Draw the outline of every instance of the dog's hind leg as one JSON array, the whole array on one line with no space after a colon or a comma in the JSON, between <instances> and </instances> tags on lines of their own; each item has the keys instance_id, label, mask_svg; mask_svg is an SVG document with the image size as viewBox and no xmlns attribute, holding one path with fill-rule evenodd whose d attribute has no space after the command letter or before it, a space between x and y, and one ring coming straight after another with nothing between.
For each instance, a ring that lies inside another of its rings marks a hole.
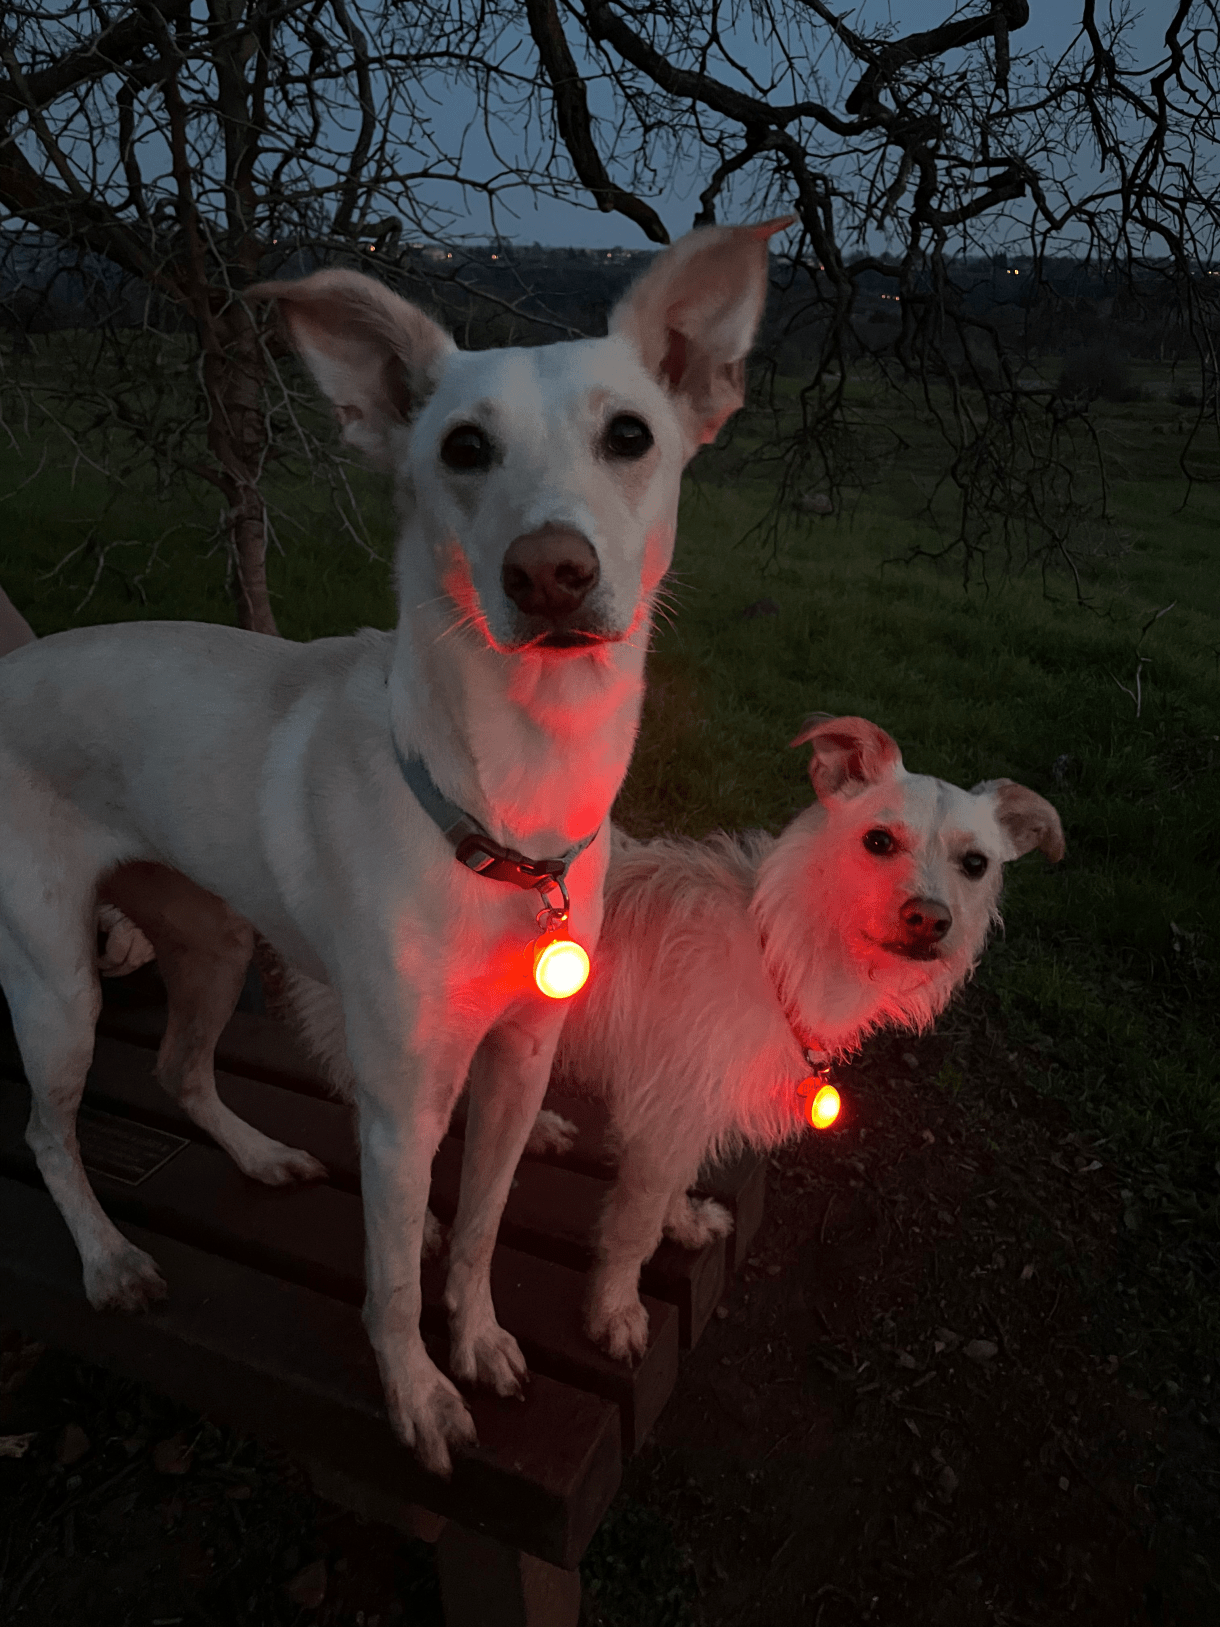
<instances>
[{"instance_id":1,"label":"dog's hind leg","mask_svg":"<svg viewBox=\"0 0 1220 1627\"><path fill-rule=\"evenodd\" d=\"M236 1005L253 951L253 929L220 899L173 870L154 864L135 862L113 873L100 890L101 896L135 922L152 943L168 994L167 1028L157 1058L157 1079L194 1122L211 1135L246 1175L272 1186L325 1177L325 1167L309 1153L282 1144L245 1122L218 1097L214 1071L215 1046Z\"/></svg>"},{"instance_id":2,"label":"dog's hind leg","mask_svg":"<svg viewBox=\"0 0 1220 1627\"><path fill-rule=\"evenodd\" d=\"M84 1170L76 1134L76 1118L92 1056L100 995L92 940L92 898L81 899L79 910L38 912L36 938L0 923L0 972L31 1093L31 1111L25 1135L48 1191L69 1228L81 1258L86 1297L96 1309L139 1310L166 1293L165 1283L153 1259L125 1238L102 1209Z\"/></svg>"},{"instance_id":3,"label":"dog's hind leg","mask_svg":"<svg viewBox=\"0 0 1220 1627\"><path fill-rule=\"evenodd\" d=\"M692 1197L683 1186L672 1193L666 1212L663 1227L665 1234L683 1247L694 1250L700 1249L715 1238L729 1235L733 1229L733 1218L730 1212L714 1199L705 1197Z\"/></svg>"}]
</instances>

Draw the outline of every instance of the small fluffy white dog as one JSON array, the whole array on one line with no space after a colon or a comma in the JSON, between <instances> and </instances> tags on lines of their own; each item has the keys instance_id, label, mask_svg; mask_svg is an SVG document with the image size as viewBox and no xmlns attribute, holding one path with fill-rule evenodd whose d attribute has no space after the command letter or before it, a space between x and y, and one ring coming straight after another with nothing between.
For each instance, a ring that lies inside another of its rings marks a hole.
<instances>
[{"instance_id":1,"label":"small fluffy white dog","mask_svg":"<svg viewBox=\"0 0 1220 1627\"><path fill-rule=\"evenodd\" d=\"M542 1099L564 1010L534 987L528 953L539 905L560 898L546 864L568 869L572 935L592 949L600 924L609 812L634 746L654 597L671 560L682 466L743 401L744 363L763 306L771 225L698 231L659 256L613 311L605 339L464 354L423 312L370 279L339 270L249 290L247 298L272 300L351 442L394 474L402 519L396 559L400 614L396 632L297 644L218 626L152 622L75 630L17 648L0 660L0 973L33 1097L26 1139L81 1255L86 1294L96 1308L138 1308L166 1291L155 1262L125 1238L97 1203L74 1134L99 1011L95 930L98 897L148 936L166 978L171 1005L157 1076L249 1175L273 1184L323 1173L314 1159L258 1133L218 1101L213 1076L213 1043L235 1005L256 927L292 967L332 990L356 1084L367 1244L365 1317L395 1430L433 1471L448 1473L452 1445L474 1440L473 1422L456 1388L432 1363L421 1338L419 1264L431 1160L468 1074L471 1108L446 1292L454 1376L516 1394L526 1365L493 1310L488 1269L511 1176Z\"/></svg>"},{"instance_id":2,"label":"small fluffy white dog","mask_svg":"<svg viewBox=\"0 0 1220 1627\"><path fill-rule=\"evenodd\" d=\"M898 746L883 730L858 717L812 720L793 744L812 743L811 779L818 799L780 834L638 843L615 832L596 974L571 1006L555 1062L569 1088L605 1096L620 1154L619 1174L603 1216L587 1311L587 1331L615 1357L641 1357L647 1345L647 1314L637 1294L640 1268L665 1233L691 1248L731 1229L731 1218L719 1205L687 1196L702 1164L746 1144L773 1147L806 1124L799 1086L812 1072L805 1052L842 1054L880 1026L925 1029L972 970L998 914L1002 865L1036 847L1056 861L1065 853L1060 818L1040 795L1004 779L966 790L904 770Z\"/></svg>"}]
</instances>

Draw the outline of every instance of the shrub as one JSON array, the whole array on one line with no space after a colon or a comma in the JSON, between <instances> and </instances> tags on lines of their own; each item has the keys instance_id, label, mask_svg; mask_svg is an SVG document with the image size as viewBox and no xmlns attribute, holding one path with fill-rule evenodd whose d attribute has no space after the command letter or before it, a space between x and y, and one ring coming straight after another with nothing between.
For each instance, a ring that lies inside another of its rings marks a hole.
<instances>
[{"instance_id":1,"label":"shrub","mask_svg":"<svg viewBox=\"0 0 1220 1627\"><path fill-rule=\"evenodd\" d=\"M1112 402L1130 402L1144 399L1147 393L1133 381L1129 361L1107 344L1097 344L1070 354L1064 362L1058 383L1058 392L1062 397L1081 398L1090 401L1100 398Z\"/></svg>"}]
</instances>

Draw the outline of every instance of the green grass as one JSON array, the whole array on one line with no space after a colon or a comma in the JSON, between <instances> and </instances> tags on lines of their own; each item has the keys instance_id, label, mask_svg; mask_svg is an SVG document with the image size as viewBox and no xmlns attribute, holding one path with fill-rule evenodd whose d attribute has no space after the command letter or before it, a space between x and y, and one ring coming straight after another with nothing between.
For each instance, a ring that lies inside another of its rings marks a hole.
<instances>
[{"instance_id":1,"label":"green grass","mask_svg":"<svg viewBox=\"0 0 1220 1627\"><path fill-rule=\"evenodd\" d=\"M937 542L913 517L932 453L925 423L907 423L912 452L889 463L869 490L849 494L841 516L799 521L777 561L739 543L767 504L762 487L690 482L682 509L671 622L658 631L641 743L617 815L639 834L780 825L809 798L804 756L785 747L809 710L865 714L894 733L909 767L965 784L1005 774L1049 796L1064 818L1070 856L1054 869L1035 854L1008 870L1005 935L990 948L978 979L1006 1011L1012 1040L1040 1060L1030 1078L1061 1099L1140 1181L1145 1219L1181 1243L1179 1274L1214 1268L1220 1229L1220 1002L1216 991L1220 886L1220 491L1198 484L1183 509L1181 409L1163 400L1096 409L1110 464L1112 508L1126 552L1085 562L1086 608L1076 603L1071 577L1014 576L965 592L955 569L897 562L916 542ZM160 615L233 621L221 553L200 557L217 505L205 486L163 505L109 489L93 474L72 483L45 473L0 506L7 538L0 580L40 633L78 623ZM276 612L285 635L307 638L393 620L389 565L341 542L321 488L290 492L282 475L279 495L301 521L269 564ZM360 486L378 549L388 557L392 526L383 488L370 479ZM1144 636L1141 715L1130 696L1143 624L1171 601L1175 604ZM21 479L22 458L0 457L0 492ZM764 597L779 604L779 615L742 619L743 608ZM124 542L109 551L87 604L80 603L96 571L98 542ZM92 535L95 543L57 574L57 561ZM1214 444L1199 446L1196 465L1216 464ZM148 546L170 527L153 565Z\"/></svg>"},{"instance_id":2,"label":"green grass","mask_svg":"<svg viewBox=\"0 0 1220 1627\"><path fill-rule=\"evenodd\" d=\"M1085 565L1083 608L1066 573L1045 585L1033 572L966 593L956 572L894 561L916 541L936 542L911 521L909 470L899 467L868 494L847 494L846 517L805 521L764 577L755 556L734 544L757 516L766 494L691 485L683 508L674 622L658 635L646 724L618 816L639 833L762 824L776 830L809 796L804 753L785 749L806 711L857 712L883 724L901 744L908 767L967 785L1002 774L1037 789L1060 809L1070 853L1058 868L1033 855L1008 869L1004 909L1008 930L990 947L977 980L1004 1008L1012 1045L1027 1047L1031 1082L1061 1099L1090 1133L1106 1140L1137 1194L1144 1269L1163 1280L1168 1337L1202 1352L1220 1329L1215 1270L1220 1236L1220 865L1220 492L1197 485L1183 510L1176 408L1140 404L1103 410L1103 434L1113 454L1112 510L1128 552ZM780 606L779 616L742 619L742 610L764 596ZM1145 656L1139 717L1132 697L1138 645ZM1164 420L1176 426L1165 438L1146 431ZM1174 602L1142 639L1144 623Z\"/></svg>"},{"instance_id":3,"label":"green grass","mask_svg":"<svg viewBox=\"0 0 1220 1627\"><path fill-rule=\"evenodd\" d=\"M89 468L47 471L22 489L22 483L39 459L36 454L0 450L0 527L6 540L0 560L0 582L40 636L74 626L140 619L191 619L237 624L235 605L227 587L226 554L220 539L221 496L205 480L184 480L165 501L150 498L145 489L117 486ZM392 583L393 515L384 482L358 471L351 484L362 511L373 554L348 538L326 483L293 485L279 473L265 484L277 532L267 560L273 608L283 636L305 640L368 625L392 626L396 613Z\"/></svg>"}]
</instances>

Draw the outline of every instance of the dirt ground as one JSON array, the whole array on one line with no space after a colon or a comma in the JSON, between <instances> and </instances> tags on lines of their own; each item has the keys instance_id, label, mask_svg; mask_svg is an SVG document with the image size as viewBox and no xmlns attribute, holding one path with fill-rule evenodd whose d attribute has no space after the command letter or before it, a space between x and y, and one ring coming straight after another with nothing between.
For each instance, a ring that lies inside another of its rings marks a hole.
<instances>
[{"instance_id":1,"label":"dirt ground","mask_svg":"<svg viewBox=\"0 0 1220 1627\"><path fill-rule=\"evenodd\" d=\"M840 1077L846 1108L836 1131L801 1141L772 1161L766 1220L748 1264L695 1352L651 1441L627 1466L622 1490L584 1563L586 1627L751 1627L1098 1623L1200 1627L1220 1621L1220 1370L1166 1381L1140 1364L1155 1303L1141 1274L1129 1193L1103 1154L1072 1132L1068 1116L1027 1084L1037 1060L1008 1052L1002 1030L976 990L926 1042L885 1038ZM366 1627L442 1621L431 1550L320 1503L287 1461L110 1376L7 1337L0 1386L0 1436L34 1435L23 1457L0 1458L0 1620L28 1627L86 1620L93 1627L166 1627L178 1623Z\"/></svg>"}]
</instances>

